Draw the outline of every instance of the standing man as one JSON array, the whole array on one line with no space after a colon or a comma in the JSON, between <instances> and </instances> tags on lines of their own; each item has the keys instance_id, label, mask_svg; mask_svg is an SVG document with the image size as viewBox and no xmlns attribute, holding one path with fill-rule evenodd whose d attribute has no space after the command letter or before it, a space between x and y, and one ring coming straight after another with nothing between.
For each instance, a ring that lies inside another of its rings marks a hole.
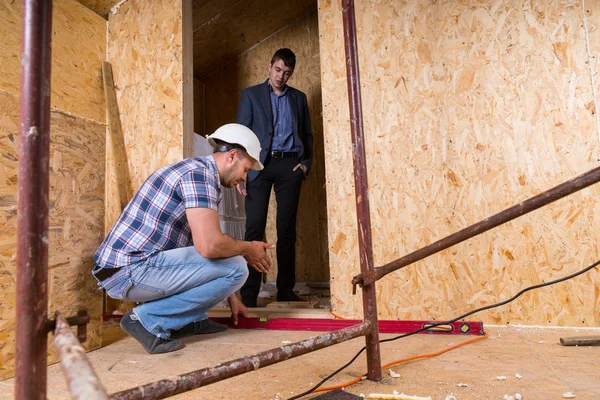
<instances>
[{"instance_id":1,"label":"standing man","mask_svg":"<svg viewBox=\"0 0 600 400\"><path fill-rule=\"evenodd\" d=\"M237 117L237 122L248 127L256 134L261 145L260 161L265 165L263 171L250 171L245 191L238 185L238 190L247 196L245 204L246 216L246 241L263 240L266 225L270 194L273 186L275 191L277 206L276 227L277 231L277 259L278 265L277 288L277 301L303 301L294 292L295 276L296 217L302 182L309 173L312 161L313 147L313 139L306 95L286 84L293 73L296 61L295 55L289 48L283 48L276 51L268 65L269 78L263 83L246 89L242 92ZM249 267L249 276L241 291L243 305L256 308L261 282L261 272Z\"/></svg>"},{"instance_id":2,"label":"standing man","mask_svg":"<svg viewBox=\"0 0 600 400\"><path fill-rule=\"evenodd\" d=\"M234 294L245 281L248 274L247 263L258 271L268 273L271 263L265 249L274 247L260 241L251 242L236 240L222 233L219 226L218 204L221 199L221 187L232 187L245 180L249 170L260 170L264 167L259 161L260 145L254 133L246 127L238 124L228 124L217 129L207 140L215 150L211 156L187 159L164 167L152 174L143 184L118 219L94 256L97 265L92 272L101 288L112 298L144 303L125 314L121 321L122 329L141 343L149 354L167 353L182 348L183 344L175 339L195 334L215 333L226 330L226 326L208 320L206 312L227 297L235 324L239 315L247 316L247 311Z\"/></svg>"}]
</instances>

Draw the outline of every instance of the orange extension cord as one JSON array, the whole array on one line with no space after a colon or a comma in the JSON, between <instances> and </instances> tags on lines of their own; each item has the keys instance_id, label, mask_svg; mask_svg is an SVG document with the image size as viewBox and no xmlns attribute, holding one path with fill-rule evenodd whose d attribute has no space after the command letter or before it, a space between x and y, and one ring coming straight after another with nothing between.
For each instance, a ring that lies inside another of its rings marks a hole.
<instances>
[{"instance_id":1,"label":"orange extension cord","mask_svg":"<svg viewBox=\"0 0 600 400\"><path fill-rule=\"evenodd\" d=\"M440 355L444 353L462 346L481 340L485 339L489 336L485 332L484 335L479 337L473 338L468 340L446 348L437 352L419 355L414 356L403 359L397 360L386 364L382 366L382 369L390 367L398 364L420 359L428 358ZM339 385L326 387L316 389L312 393L335 390L344 388L354 384L362 380L367 375L364 374L351 381ZM332 314L337 317L333 312Z\"/></svg>"}]
</instances>

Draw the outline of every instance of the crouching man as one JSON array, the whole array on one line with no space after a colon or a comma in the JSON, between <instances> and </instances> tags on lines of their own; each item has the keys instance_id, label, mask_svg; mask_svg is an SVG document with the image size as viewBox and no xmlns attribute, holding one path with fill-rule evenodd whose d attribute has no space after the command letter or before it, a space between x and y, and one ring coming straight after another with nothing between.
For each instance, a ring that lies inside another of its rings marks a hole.
<instances>
[{"instance_id":1,"label":"crouching man","mask_svg":"<svg viewBox=\"0 0 600 400\"><path fill-rule=\"evenodd\" d=\"M92 272L101 286L112 298L144 303L130 310L121 320L122 329L141 343L150 355L180 350L184 345L176 339L195 334L214 333L226 330L226 326L212 322L207 317L206 312L227 297L235 324L239 315L247 316L247 310L234 294L248 278L247 263L260 272L269 272L272 263L265 250L274 247L261 241L240 241L221 233L217 206L221 198L221 187L232 187L244 182L250 170L262 170L263 166L260 162L260 144L255 134L247 127L237 124L227 124L216 130L207 140L215 150L211 156L187 159L164 167L154 173L145 181L123 212L94 256L96 265Z\"/></svg>"}]
</instances>

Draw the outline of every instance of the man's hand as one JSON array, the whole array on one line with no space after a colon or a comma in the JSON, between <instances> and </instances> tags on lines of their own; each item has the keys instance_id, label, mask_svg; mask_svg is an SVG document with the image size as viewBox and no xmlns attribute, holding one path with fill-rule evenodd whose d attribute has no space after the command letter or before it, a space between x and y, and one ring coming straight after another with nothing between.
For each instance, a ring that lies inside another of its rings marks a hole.
<instances>
[{"instance_id":1,"label":"man's hand","mask_svg":"<svg viewBox=\"0 0 600 400\"><path fill-rule=\"evenodd\" d=\"M242 315L240 316L247 318L248 316L248 310L244 305L237 297L234 292L228 299L229 306L233 315L231 317L235 326L238 322L238 316Z\"/></svg>"},{"instance_id":2,"label":"man's hand","mask_svg":"<svg viewBox=\"0 0 600 400\"><path fill-rule=\"evenodd\" d=\"M274 245L258 241L251 241L253 242L248 242L249 244L247 252L243 255L249 265L250 265L259 272L267 273L270 272L271 266L271 262L270 258L266 252L267 249L272 249L275 247Z\"/></svg>"},{"instance_id":3,"label":"man's hand","mask_svg":"<svg viewBox=\"0 0 600 400\"><path fill-rule=\"evenodd\" d=\"M247 192L244 187L242 183L238 183L236 186L238 193L239 193L244 196L247 196Z\"/></svg>"},{"instance_id":4,"label":"man's hand","mask_svg":"<svg viewBox=\"0 0 600 400\"><path fill-rule=\"evenodd\" d=\"M299 163L294 167L293 171L295 171L299 168L301 168L304 174L305 177L307 173L307 167L304 165L300 163Z\"/></svg>"}]
</instances>

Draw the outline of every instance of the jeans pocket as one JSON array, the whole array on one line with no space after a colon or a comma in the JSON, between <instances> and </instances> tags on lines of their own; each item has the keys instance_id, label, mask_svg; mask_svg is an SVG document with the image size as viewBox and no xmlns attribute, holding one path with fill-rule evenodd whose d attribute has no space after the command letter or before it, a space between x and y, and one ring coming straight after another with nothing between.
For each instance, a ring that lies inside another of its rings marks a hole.
<instances>
[{"instance_id":1,"label":"jeans pocket","mask_svg":"<svg viewBox=\"0 0 600 400\"><path fill-rule=\"evenodd\" d=\"M139 283L132 282L132 285L128 288L128 292L126 294L126 300L130 301L139 302L144 302L161 299L166 296L164 290L143 284Z\"/></svg>"},{"instance_id":2,"label":"jeans pocket","mask_svg":"<svg viewBox=\"0 0 600 400\"><path fill-rule=\"evenodd\" d=\"M132 284L127 294L126 299L130 301L141 302L156 300L165 297L165 290L160 287L161 283L161 277L153 273L155 270L155 264L159 255L156 255L151 257L144 262L131 267L131 278Z\"/></svg>"},{"instance_id":3,"label":"jeans pocket","mask_svg":"<svg viewBox=\"0 0 600 400\"><path fill-rule=\"evenodd\" d=\"M128 267L123 267L120 271L114 274L114 275L102 282L102 286L110 297L116 299L125 299L128 291L133 284L132 280L130 276L130 272Z\"/></svg>"}]
</instances>

